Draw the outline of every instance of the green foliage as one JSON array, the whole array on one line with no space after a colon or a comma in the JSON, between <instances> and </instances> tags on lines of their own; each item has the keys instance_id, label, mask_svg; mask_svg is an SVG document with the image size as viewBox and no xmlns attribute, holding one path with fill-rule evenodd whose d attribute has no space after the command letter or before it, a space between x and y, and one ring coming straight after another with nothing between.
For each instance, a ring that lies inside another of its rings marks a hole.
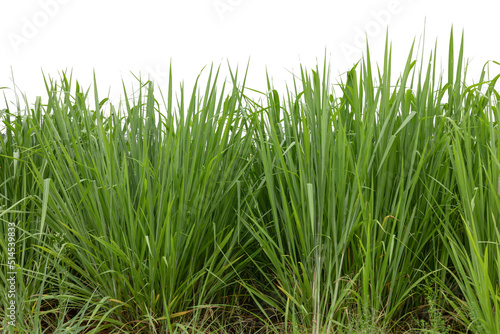
<instances>
[{"instance_id":1,"label":"green foliage","mask_svg":"<svg viewBox=\"0 0 500 334\"><path fill-rule=\"evenodd\" d=\"M463 37L456 60L451 33L447 82L437 74L435 51L426 60L411 48L401 75L393 81L392 47L386 42L384 62L374 69L367 46L366 57L350 70L334 90L327 61L310 72L303 67L286 94L281 94L269 83L261 99L249 98L244 84L238 87L238 73L231 72L231 84L217 91L218 71L210 69L206 85L196 84L188 98L182 85L176 101L171 77L165 94L155 92L152 82L139 82L139 89L131 95L125 90L123 104L116 106L99 97L96 81L92 94L64 72L58 82L46 78L47 102L38 97L32 107L2 110L4 134L0 139L0 230L5 236L9 222L16 224L17 331L29 333L56 332L216 332L329 333L341 331L365 333L397 332L415 318L420 331L438 333L470 330L480 333L499 333L500 323L500 190L499 95L495 88L499 75L489 79L485 65L477 84L466 85ZM7 241L1 238L1 287L7 286ZM6 291L1 291L2 306L7 303ZM1 324L6 327L3 306Z\"/></svg>"}]
</instances>

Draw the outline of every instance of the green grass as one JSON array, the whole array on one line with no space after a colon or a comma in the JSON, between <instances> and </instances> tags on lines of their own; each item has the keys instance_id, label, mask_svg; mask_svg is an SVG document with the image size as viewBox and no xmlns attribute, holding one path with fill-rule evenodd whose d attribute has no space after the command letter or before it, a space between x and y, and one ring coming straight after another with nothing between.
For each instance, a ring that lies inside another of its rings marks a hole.
<instances>
[{"instance_id":1,"label":"green grass","mask_svg":"<svg viewBox=\"0 0 500 334\"><path fill-rule=\"evenodd\" d=\"M142 82L132 95L124 89L124 101L120 106L109 105L94 81L93 92L84 89L65 72L58 81L46 77L47 96L32 103L2 110L4 133L0 140L0 232L7 236L7 223L16 223L17 307L16 329L20 333L187 333L206 332L229 333L414 333L500 333L500 190L499 94L494 88L500 75L490 76L486 64L475 84L467 84L463 37L456 57L452 32L446 76L439 75L436 52L426 55L411 49L401 75L393 81L392 48L387 42L384 61L374 66L369 53L337 83L332 82L328 63L309 71L303 67L285 92L275 91L269 80L265 92L251 90L256 97L250 98L245 87L246 74L231 71L231 81L218 88L219 70L211 68L205 83L197 82L189 96L183 86L174 90L171 74L168 86L157 92L152 82ZM7 238L1 238L1 289L7 286ZM1 327L6 328L7 291L1 291Z\"/></svg>"}]
</instances>

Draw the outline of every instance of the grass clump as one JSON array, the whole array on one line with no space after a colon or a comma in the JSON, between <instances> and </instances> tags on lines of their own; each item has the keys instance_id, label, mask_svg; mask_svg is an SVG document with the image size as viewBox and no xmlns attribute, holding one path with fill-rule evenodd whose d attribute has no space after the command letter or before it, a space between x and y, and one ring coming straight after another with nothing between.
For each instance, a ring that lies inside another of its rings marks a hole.
<instances>
[{"instance_id":1,"label":"grass clump","mask_svg":"<svg viewBox=\"0 0 500 334\"><path fill-rule=\"evenodd\" d=\"M489 79L485 66L476 84L467 85L462 38L457 58L451 35L447 78L437 75L435 51L426 60L411 47L403 73L394 82L391 67L392 47L387 43L383 64L374 69L368 48L365 58L350 70L334 90L327 62L311 71L303 68L285 93L278 93L269 82L260 99L249 97L236 72L231 72L231 83L217 90L218 70L210 69L206 84L196 83L189 98L182 86L176 99L171 76L165 92L156 93L152 82L139 82L139 89L131 95L125 90L123 103L117 106L99 97L96 81L92 96L65 73L58 82L47 78L47 102L39 98L25 110L2 110L4 134L0 139L0 230L5 234L9 222L16 224L17 312L16 327L19 332L170 333L192 332L243 333L333 333L458 332L499 333L500 241L497 221L500 213L499 93L494 89L499 76ZM7 242L1 239L2 264L6 267ZM7 270L2 270L0 278L7 287ZM2 328L7 328L7 317L1 318ZM9 301L3 292L2 306Z\"/></svg>"}]
</instances>

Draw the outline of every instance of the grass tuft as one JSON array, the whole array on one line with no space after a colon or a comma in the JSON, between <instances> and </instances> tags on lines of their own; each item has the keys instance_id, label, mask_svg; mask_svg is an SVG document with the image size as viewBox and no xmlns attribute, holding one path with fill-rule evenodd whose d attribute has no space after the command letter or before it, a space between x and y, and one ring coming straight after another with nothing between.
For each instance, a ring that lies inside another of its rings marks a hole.
<instances>
[{"instance_id":1,"label":"grass tuft","mask_svg":"<svg viewBox=\"0 0 500 334\"><path fill-rule=\"evenodd\" d=\"M366 56L336 83L332 83L328 62L309 70L303 67L285 92L275 90L268 75L266 91L251 99L245 87L246 74L230 69L231 81L219 87L219 69L210 68L203 83L200 76L190 94L182 86L175 96L171 73L166 91L157 90L153 83L139 81L136 92L123 91L124 100L118 107L100 96L96 78L92 90L86 90L66 72L57 80L45 76L47 95L24 108L19 105L1 110L3 132L0 142L0 232L6 237L15 225L15 251L5 238L0 238L1 327L4 332L35 333L335 333L461 332L500 333L500 190L499 93L495 88L500 75L489 76L489 65L484 66L477 83L467 84L463 35L457 54L451 32L446 77L438 76L435 50L425 58L411 47L402 73L394 82L392 64L392 46L386 41L384 63L373 65L367 45ZM17 321L10 327L7 316L8 256L15 256Z\"/></svg>"}]
</instances>

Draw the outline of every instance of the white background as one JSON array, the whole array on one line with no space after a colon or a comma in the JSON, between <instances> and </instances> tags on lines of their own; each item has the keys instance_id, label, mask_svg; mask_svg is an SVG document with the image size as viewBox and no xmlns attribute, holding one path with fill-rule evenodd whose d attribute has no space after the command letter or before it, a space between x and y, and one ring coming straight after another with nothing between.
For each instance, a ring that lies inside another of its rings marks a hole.
<instances>
[{"instance_id":1,"label":"white background","mask_svg":"<svg viewBox=\"0 0 500 334\"><path fill-rule=\"evenodd\" d=\"M360 58L364 47L364 35L368 35L372 57L379 62L382 58L387 26L393 47L393 71L401 72L414 37L417 45L425 33L426 51L430 51L437 38L439 59L446 64L450 31L453 24L457 43L463 30L465 34L465 54L471 61L468 77L477 82L482 65L489 60L500 61L500 1L380 0L373 1L269 0L144 0L140 1L54 0L0 0L0 87L9 87L0 91L13 101L14 78L19 91L26 93L29 101L34 102L36 95L44 95L43 73L57 78L60 70L73 70L73 76L85 87L90 87L94 69L97 76L99 91L113 99L120 95L123 81L127 87L136 83L131 73L151 78L161 87L168 85L168 67L172 61L175 87L183 80L189 89L203 67L211 64L222 65L224 77L227 73L227 62L243 71L250 58L250 67L247 86L261 90L266 90L266 67L277 89L282 89L285 82L291 83L291 72L298 73L300 63L309 68L323 62L325 51L331 65L333 82L340 80L342 74ZM491 65L492 72L500 73L500 65ZM5 108L2 100L0 109Z\"/></svg>"}]
</instances>

